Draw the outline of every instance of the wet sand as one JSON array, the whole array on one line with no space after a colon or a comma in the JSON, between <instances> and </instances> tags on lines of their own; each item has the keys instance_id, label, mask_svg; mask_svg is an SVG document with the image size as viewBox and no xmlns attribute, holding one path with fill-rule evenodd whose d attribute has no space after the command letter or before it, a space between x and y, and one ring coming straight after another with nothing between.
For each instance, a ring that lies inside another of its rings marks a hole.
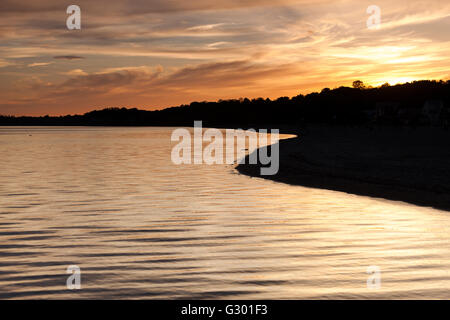
<instances>
[{"instance_id":1,"label":"wet sand","mask_svg":"<svg viewBox=\"0 0 450 320\"><path fill-rule=\"evenodd\" d=\"M450 211L450 132L440 128L362 128L340 127L313 127L301 131L296 138L280 140L280 170L275 176L260 176L259 165L242 164L237 167L238 172L255 177L259 177L290 184L345 192L353 194L406 202L417 205L430 207Z\"/></svg>"}]
</instances>

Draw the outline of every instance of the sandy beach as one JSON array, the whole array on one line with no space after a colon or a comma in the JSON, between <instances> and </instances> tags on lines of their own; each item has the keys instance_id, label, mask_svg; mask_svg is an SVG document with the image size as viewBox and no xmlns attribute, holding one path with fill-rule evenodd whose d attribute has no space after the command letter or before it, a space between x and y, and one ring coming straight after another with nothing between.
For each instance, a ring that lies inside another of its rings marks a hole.
<instances>
[{"instance_id":1,"label":"sandy beach","mask_svg":"<svg viewBox=\"0 0 450 320\"><path fill-rule=\"evenodd\" d=\"M312 127L301 131L298 137L280 141L280 171L275 175L261 177L289 184L340 191L354 194L407 202L412 204L450 211L450 132L441 128L404 128L382 127L377 128L349 127ZM236 168L240 173L260 178L258 165L242 164Z\"/></svg>"}]
</instances>

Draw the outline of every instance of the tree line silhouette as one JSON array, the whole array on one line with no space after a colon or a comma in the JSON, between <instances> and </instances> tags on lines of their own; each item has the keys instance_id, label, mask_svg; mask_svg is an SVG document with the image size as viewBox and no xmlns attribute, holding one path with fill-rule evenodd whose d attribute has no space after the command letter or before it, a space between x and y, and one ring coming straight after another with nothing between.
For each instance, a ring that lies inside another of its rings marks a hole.
<instances>
[{"instance_id":1,"label":"tree line silhouette","mask_svg":"<svg viewBox=\"0 0 450 320\"><path fill-rule=\"evenodd\" d=\"M325 88L319 92L315 92L305 95L300 94L291 98L283 97L273 100L260 98L254 99L243 98L210 102L193 102L189 104L155 111L121 108L108 108L89 112L82 115L48 116L33 117L25 116L0 116L0 125L78 126L192 126L194 120L202 120L204 126L215 127L235 127L250 128L284 126L302 126L306 124L355 125L379 123L393 125L406 124L410 125L431 124L424 116L424 107L430 100L438 119L438 124L448 126L450 94L450 81L431 81L425 80L391 86L387 84L377 87L366 87L360 80L353 82L353 87Z\"/></svg>"}]
</instances>

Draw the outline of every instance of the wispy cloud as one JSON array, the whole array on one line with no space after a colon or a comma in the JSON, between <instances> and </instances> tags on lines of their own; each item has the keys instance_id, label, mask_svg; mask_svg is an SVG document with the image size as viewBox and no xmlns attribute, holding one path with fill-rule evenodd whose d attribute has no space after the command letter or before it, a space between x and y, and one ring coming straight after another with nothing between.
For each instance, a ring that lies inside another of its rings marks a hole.
<instances>
[{"instance_id":1,"label":"wispy cloud","mask_svg":"<svg viewBox=\"0 0 450 320\"><path fill-rule=\"evenodd\" d=\"M0 59L0 68L12 65L12 63L7 61L3 59Z\"/></svg>"},{"instance_id":2,"label":"wispy cloud","mask_svg":"<svg viewBox=\"0 0 450 320\"><path fill-rule=\"evenodd\" d=\"M53 63L51 62L43 62L39 63L38 62L34 63L28 64L28 67L36 67L47 66Z\"/></svg>"},{"instance_id":3,"label":"wispy cloud","mask_svg":"<svg viewBox=\"0 0 450 320\"><path fill-rule=\"evenodd\" d=\"M63 74L71 76L86 76L87 74L86 72L81 69L74 69L63 73Z\"/></svg>"},{"instance_id":4,"label":"wispy cloud","mask_svg":"<svg viewBox=\"0 0 450 320\"><path fill-rule=\"evenodd\" d=\"M55 59L64 60L75 60L84 59L84 57L71 55L63 55L61 56L56 56L52 57Z\"/></svg>"}]
</instances>

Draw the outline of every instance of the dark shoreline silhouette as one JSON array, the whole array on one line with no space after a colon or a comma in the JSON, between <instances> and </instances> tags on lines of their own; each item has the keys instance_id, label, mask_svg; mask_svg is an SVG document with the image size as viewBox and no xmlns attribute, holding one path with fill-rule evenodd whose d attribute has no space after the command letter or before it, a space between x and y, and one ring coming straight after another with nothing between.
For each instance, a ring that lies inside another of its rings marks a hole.
<instances>
[{"instance_id":1,"label":"dark shoreline silhouette","mask_svg":"<svg viewBox=\"0 0 450 320\"><path fill-rule=\"evenodd\" d=\"M333 89L325 88L319 93L301 94L291 98L283 97L273 100L260 98L251 100L246 98L213 102L192 102L191 104L154 111L122 108L108 108L101 110L96 110L80 115L30 117L26 116L17 117L4 115L0 117L0 125L41 126L192 126L195 120L202 120L204 126L211 127L232 128L236 127L249 128L278 128L287 126L301 128L306 124L349 125L390 125L395 126L406 125L411 126L432 125L449 126L450 81L419 81L393 86L385 85L375 88L365 88L361 82L355 81L353 88L343 87Z\"/></svg>"},{"instance_id":2,"label":"dark shoreline silhouette","mask_svg":"<svg viewBox=\"0 0 450 320\"><path fill-rule=\"evenodd\" d=\"M308 135L301 134L295 138L280 140L280 168L278 174L271 176L260 176L260 164L250 165L247 158L245 164L240 164L236 168L239 173L294 185L346 192L353 194L398 201L450 211L450 149L447 144L450 139L450 132L439 128L424 128L416 129L384 127L373 130L365 128L339 128L316 127L308 129ZM415 143L404 143L411 139L415 139Z\"/></svg>"}]
</instances>

